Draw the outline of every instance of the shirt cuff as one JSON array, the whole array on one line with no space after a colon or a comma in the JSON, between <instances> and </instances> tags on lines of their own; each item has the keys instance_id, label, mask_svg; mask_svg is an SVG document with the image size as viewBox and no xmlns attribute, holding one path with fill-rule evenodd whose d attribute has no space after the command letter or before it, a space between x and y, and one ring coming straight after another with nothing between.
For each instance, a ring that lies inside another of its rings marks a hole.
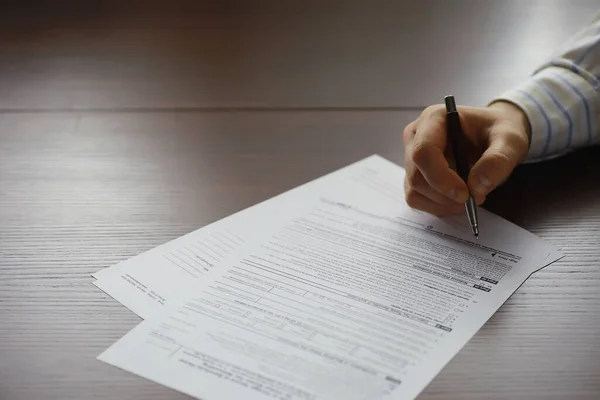
<instances>
[{"instance_id":1,"label":"shirt cuff","mask_svg":"<svg viewBox=\"0 0 600 400\"><path fill-rule=\"evenodd\" d=\"M529 150L524 162L535 162L558 157L586 144L595 127L593 119L590 115L594 115L594 103L597 93L593 86L581 76L568 69L552 66L548 66L538 72L528 80L506 92L491 102L504 101L512 103L524 111L529 121L531 137Z\"/></svg>"}]
</instances>

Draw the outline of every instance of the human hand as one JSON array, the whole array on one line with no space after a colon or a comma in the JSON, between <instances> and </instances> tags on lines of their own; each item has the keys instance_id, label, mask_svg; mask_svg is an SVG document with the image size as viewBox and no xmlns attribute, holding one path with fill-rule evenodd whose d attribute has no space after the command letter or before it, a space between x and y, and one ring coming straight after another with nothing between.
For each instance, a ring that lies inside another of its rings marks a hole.
<instances>
[{"instance_id":1,"label":"human hand","mask_svg":"<svg viewBox=\"0 0 600 400\"><path fill-rule=\"evenodd\" d=\"M452 153L448 145L446 129L446 111L444 105L435 105L425 109L418 119L407 125L403 133L406 175L404 184L406 200L410 207L440 216L458 213L464 210L464 204L470 193L478 205L482 204L489 193L505 181L526 156L530 140L529 123L525 114L516 106L506 102L497 102L485 108L475 107L458 107L462 127L466 140L468 162L472 167L466 184L452 168L453 162Z\"/></svg>"}]
</instances>

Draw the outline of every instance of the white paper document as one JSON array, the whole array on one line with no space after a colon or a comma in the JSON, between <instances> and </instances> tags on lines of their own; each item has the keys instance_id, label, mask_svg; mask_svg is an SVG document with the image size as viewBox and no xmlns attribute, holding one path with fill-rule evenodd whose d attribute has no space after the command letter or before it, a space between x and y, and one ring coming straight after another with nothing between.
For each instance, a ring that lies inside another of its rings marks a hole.
<instances>
[{"instance_id":1,"label":"white paper document","mask_svg":"<svg viewBox=\"0 0 600 400\"><path fill-rule=\"evenodd\" d=\"M246 241L256 236L276 220L282 208L288 207L292 204L302 204L323 190L331 190L350 181L355 185L355 190L377 190L382 195L390 197L399 202L404 202L403 177L397 176L404 171L392 163L378 156L374 155L300 186L162 245L93 274L97 281L92 283L142 318L148 318L186 287L202 281L202 277L226 258L240 250ZM395 171L392 182L382 179L381 169L390 169ZM373 174L374 168L378 170L380 174Z\"/></svg>"},{"instance_id":2,"label":"white paper document","mask_svg":"<svg viewBox=\"0 0 600 400\"><path fill-rule=\"evenodd\" d=\"M480 210L480 239L475 241L463 215L441 219L407 208L402 191L403 169L378 157L372 157L334 176L324 185L306 186L302 193L283 197L274 215L259 213L259 221L247 218L249 235L232 251L224 251L216 268L207 268L198 279L179 292L170 292L166 306L150 310L147 319L98 357L102 361L200 399L289 399L414 399L531 273L561 256L557 249L526 231L490 213ZM195 247L188 246L187 255L194 257ZM146 262L151 264L157 261L150 257Z\"/></svg>"}]
</instances>

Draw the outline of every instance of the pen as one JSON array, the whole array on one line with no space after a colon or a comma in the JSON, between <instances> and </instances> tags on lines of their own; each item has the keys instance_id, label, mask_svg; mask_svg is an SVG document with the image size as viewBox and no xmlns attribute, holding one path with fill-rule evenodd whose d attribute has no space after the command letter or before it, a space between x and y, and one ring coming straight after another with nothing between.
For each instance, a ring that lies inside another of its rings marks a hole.
<instances>
[{"instance_id":1,"label":"pen","mask_svg":"<svg viewBox=\"0 0 600 400\"><path fill-rule=\"evenodd\" d=\"M445 97L445 103L447 115L447 133L450 139L454 155L457 174L467 183L470 170L464 144L464 136L461 125L459 115L454 97L450 95ZM476 205L473 198L469 193L469 197L465 204L466 214L475 237L478 238L479 234L479 226Z\"/></svg>"}]
</instances>

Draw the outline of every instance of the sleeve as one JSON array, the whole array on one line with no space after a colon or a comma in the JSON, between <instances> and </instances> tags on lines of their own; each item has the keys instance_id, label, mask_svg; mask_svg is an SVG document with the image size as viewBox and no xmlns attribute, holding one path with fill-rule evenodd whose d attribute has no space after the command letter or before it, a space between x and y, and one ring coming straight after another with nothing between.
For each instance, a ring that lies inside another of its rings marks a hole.
<instances>
[{"instance_id":1,"label":"sleeve","mask_svg":"<svg viewBox=\"0 0 600 400\"><path fill-rule=\"evenodd\" d=\"M493 100L492 103L500 100L510 102L521 108L529 119L531 131L530 149L524 162L535 162L557 157L579 148L596 145L600 142L600 12L593 21L578 33L559 51L535 71L529 79Z\"/></svg>"}]
</instances>

